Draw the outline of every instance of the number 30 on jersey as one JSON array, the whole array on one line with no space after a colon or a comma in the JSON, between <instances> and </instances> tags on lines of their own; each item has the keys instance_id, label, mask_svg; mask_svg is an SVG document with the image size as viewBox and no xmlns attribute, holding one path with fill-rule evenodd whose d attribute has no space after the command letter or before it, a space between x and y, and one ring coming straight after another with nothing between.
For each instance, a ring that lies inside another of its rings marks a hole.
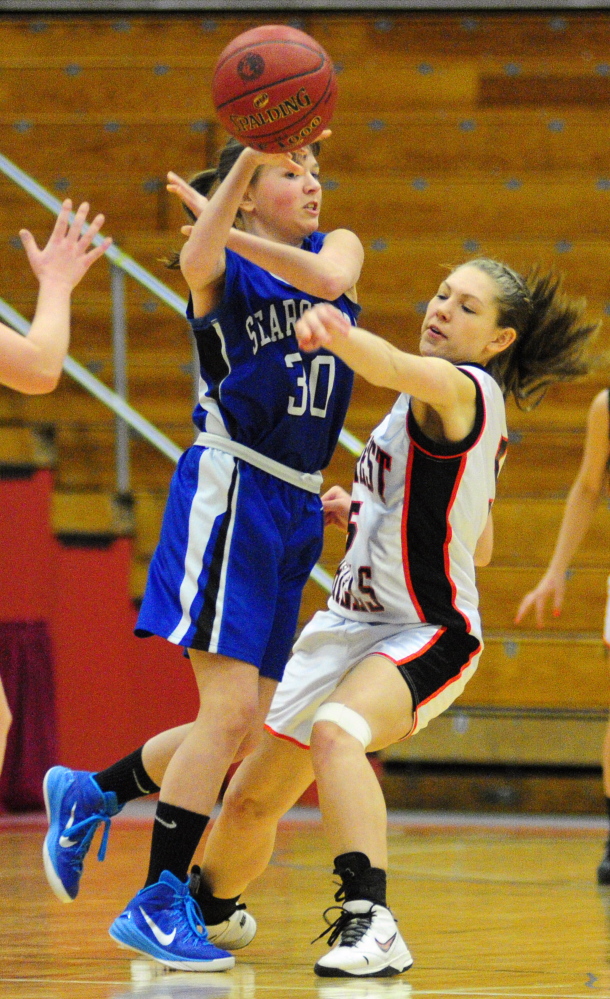
<instances>
[{"instance_id":1,"label":"number 30 on jersey","mask_svg":"<svg viewBox=\"0 0 610 999\"><path fill-rule=\"evenodd\" d=\"M287 368L297 370L296 384L299 395L289 396L287 411L290 415L301 416L308 411L313 417L325 418L335 379L335 359L333 355L316 355L311 362L310 372L308 381L303 362L303 358L298 351L284 356ZM323 368L327 368L327 377L319 377Z\"/></svg>"}]
</instances>

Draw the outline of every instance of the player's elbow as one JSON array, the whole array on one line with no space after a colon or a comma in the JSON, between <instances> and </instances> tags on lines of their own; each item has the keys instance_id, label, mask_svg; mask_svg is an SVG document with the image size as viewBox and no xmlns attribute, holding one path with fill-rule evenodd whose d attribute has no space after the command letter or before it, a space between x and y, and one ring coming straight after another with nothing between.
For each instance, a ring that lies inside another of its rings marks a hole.
<instances>
[{"instance_id":1,"label":"player's elbow","mask_svg":"<svg viewBox=\"0 0 610 999\"><path fill-rule=\"evenodd\" d=\"M353 286L355 282L351 274L344 268L340 266L330 268L326 265L323 272L320 276L319 290L316 294L327 301L334 302L339 298Z\"/></svg>"},{"instance_id":2,"label":"player's elbow","mask_svg":"<svg viewBox=\"0 0 610 999\"><path fill-rule=\"evenodd\" d=\"M187 242L183 247L180 256L180 268L183 276L188 285L191 290L206 287L213 280L218 261L216 259L212 262L207 259L205 254L198 250Z\"/></svg>"},{"instance_id":3,"label":"player's elbow","mask_svg":"<svg viewBox=\"0 0 610 999\"><path fill-rule=\"evenodd\" d=\"M474 564L476 568L483 567L489 565L492 559L492 551L491 549L487 552L475 553L474 560Z\"/></svg>"}]
</instances>

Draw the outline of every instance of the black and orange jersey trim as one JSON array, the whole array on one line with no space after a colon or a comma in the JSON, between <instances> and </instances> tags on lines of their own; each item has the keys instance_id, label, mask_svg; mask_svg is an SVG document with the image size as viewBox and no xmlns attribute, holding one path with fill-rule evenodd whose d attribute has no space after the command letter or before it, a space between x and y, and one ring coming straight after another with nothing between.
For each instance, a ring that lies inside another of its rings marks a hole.
<instances>
[{"instance_id":1,"label":"black and orange jersey trim","mask_svg":"<svg viewBox=\"0 0 610 999\"><path fill-rule=\"evenodd\" d=\"M410 408L407 417L407 429L411 442L407 460L401 533L403 570L408 591L420 620L464 631L470 631L470 620L455 606L456 588L451 576L449 549L452 533L449 517L465 469L469 451L476 445L484 429L486 416L482 391L475 377L464 371L473 380L476 390L475 418L473 428L463 441L440 443L428 438L417 424Z\"/></svg>"}]
</instances>

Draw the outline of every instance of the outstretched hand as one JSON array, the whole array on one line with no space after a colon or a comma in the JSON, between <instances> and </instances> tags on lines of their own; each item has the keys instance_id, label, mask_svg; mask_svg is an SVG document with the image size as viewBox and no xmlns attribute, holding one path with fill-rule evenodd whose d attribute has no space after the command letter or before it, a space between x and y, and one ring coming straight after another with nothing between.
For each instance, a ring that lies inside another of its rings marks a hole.
<instances>
[{"instance_id":1,"label":"outstretched hand","mask_svg":"<svg viewBox=\"0 0 610 999\"><path fill-rule=\"evenodd\" d=\"M177 195L183 203L187 209L191 211L197 219L209 201L208 198L198 192L182 178L171 170L167 175L168 182L166 186L168 191ZM182 231L187 227L183 227Z\"/></svg>"},{"instance_id":2,"label":"outstretched hand","mask_svg":"<svg viewBox=\"0 0 610 999\"><path fill-rule=\"evenodd\" d=\"M565 574L551 574L547 573L540 581L537 587L525 595L517 611L515 618L515 624L520 624L533 606L535 610L535 619L537 628L542 628L546 625L544 618L547 601L552 599L552 613L555 618L560 616L565 594Z\"/></svg>"},{"instance_id":3,"label":"outstretched hand","mask_svg":"<svg viewBox=\"0 0 610 999\"><path fill-rule=\"evenodd\" d=\"M71 291L78 283L94 262L101 257L112 243L112 239L108 237L98 246L90 249L91 243L100 230L105 220L104 214L98 214L87 228L83 229L90 206L85 202L80 205L71 224L68 219L73 206L70 199L66 199L63 203L51 235L45 247L40 250L33 235L27 229L20 230L19 235L32 269L40 283L48 281L57 284L66 284Z\"/></svg>"},{"instance_id":4,"label":"outstretched hand","mask_svg":"<svg viewBox=\"0 0 610 999\"><path fill-rule=\"evenodd\" d=\"M295 331L299 347L307 352L312 352L322 347L332 348L332 343L335 337L346 338L350 335L351 323L340 311L330 304L321 303L307 310L295 325Z\"/></svg>"},{"instance_id":5,"label":"outstretched hand","mask_svg":"<svg viewBox=\"0 0 610 999\"><path fill-rule=\"evenodd\" d=\"M351 498L349 494L341 486L332 486L321 498L324 514L324 522L325 526L334 525L343 530L347 531Z\"/></svg>"}]
</instances>

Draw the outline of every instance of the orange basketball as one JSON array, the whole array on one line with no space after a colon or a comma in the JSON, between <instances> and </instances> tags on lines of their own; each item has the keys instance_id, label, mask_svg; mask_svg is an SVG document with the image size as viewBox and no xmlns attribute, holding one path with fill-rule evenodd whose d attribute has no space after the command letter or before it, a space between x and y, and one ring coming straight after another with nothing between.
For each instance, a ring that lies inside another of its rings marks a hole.
<instances>
[{"instance_id":1,"label":"orange basketball","mask_svg":"<svg viewBox=\"0 0 610 999\"><path fill-rule=\"evenodd\" d=\"M305 32L283 25L265 25L240 34L223 50L215 68L212 87L212 95L219 119L227 131L244 144L266 152L281 152L299 148L314 141L328 125L332 117L337 95L336 79L331 60L323 48Z\"/></svg>"}]
</instances>

